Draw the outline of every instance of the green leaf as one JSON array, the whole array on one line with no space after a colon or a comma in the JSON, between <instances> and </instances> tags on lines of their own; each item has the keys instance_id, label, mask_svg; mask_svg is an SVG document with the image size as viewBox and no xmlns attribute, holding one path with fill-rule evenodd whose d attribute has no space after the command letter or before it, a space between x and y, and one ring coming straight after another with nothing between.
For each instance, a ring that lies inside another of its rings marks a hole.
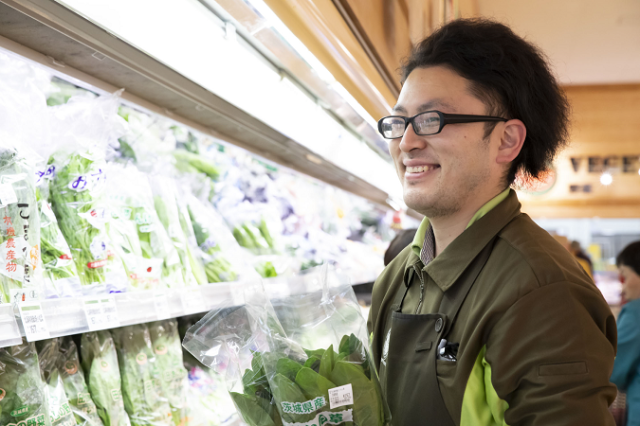
<instances>
[{"instance_id":1,"label":"green leaf","mask_svg":"<svg viewBox=\"0 0 640 426\"><path fill-rule=\"evenodd\" d=\"M288 358L282 358L277 361L276 368L276 373L281 374L288 378L290 381L295 381L297 373L303 368L300 364Z\"/></svg>"},{"instance_id":2,"label":"green leaf","mask_svg":"<svg viewBox=\"0 0 640 426\"><path fill-rule=\"evenodd\" d=\"M382 425L383 420L382 413L382 401L375 384L370 381L365 374L361 366L344 361L338 361L331 374L331 380L338 386L342 386L348 384L352 385L354 400L353 411L354 409L354 424L371 426Z\"/></svg>"},{"instance_id":3,"label":"green leaf","mask_svg":"<svg viewBox=\"0 0 640 426\"><path fill-rule=\"evenodd\" d=\"M329 378L332 371L334 367L336 355L333 349L333 345L331 345L325 352L322 357L319 368L318 373L326 378Z\"/></svg>"},{"instance_id":4,"label":"green leaf","mask_svg":"<svg viewBox=\"0 0 640 426\"><path fill-rule=\"evenodd\" d=\"M295 382L300 388L308 400L309 400L322 396L324 396L328 402L328 390L337 386L333 382L323 376L308 368L304 367L303 366L297 374Z\"/></svg>"},{"instance_id":5,"label":"green leaf","mask_svg":"<svg viewBox=\"0 0 640 426\"><path fill-rule=\"evenodd\" d=\"M234 392L229 392L235 404L242 416L245 422L250 426L276 426L272 418L262 407L258 400L259 399L263 399L255 396L250 396Z\"/></svg>"}]
</instances>

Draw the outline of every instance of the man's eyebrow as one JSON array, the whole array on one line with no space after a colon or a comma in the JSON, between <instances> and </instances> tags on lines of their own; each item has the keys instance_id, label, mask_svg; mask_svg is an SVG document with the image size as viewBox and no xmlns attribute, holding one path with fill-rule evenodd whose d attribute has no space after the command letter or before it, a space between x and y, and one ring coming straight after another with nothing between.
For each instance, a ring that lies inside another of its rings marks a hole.
<instances>
[{"instance_id":1,"label":"man's eyebrow","mask_svg":"<svg viewBox=\"0 0 640 426\"><path fill-rule=\"evenodd\" d=\"M422 104L418 107L416 112L418 113L435 109L442 108L455 112L456 108L452 105L445 101L441 99L434 99ZM407 109L399 104L394 106L392 110L397 113L407 113Z\"/></svg>"}]
</instances>

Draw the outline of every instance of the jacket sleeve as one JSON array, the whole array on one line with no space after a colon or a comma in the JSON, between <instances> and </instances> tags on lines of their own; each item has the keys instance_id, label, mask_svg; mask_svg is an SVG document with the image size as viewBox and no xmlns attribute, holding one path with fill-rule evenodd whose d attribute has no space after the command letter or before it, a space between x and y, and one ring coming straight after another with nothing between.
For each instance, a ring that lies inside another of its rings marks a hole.
<instances>
[{"instance_id":1,"label":"jacket sleeve","mask_svg":"<svg viewBox=\"0 0 640 426\"><path fill-rule=\"evenodd\" d=\"M492 366L491 382L499 397L507 402L508 407L504 414L504 422L511 426L525 426L614 425L614 421L608 409L616 394L615 387L609 383L615 354L616 336L615 320L608 306L595 286L562 282L539 287L519 298L496 322L487 339L486 361Z\"/></svg>"},{"instance_id":2,"label":"jacket sleeve","mask_svg":"<svg viewBox=\"0 0 640 426\"><path fill-rule=\"evenodd\" d=\"M611 378L611 381L621 390L626 390L630 379L635 372L640 362L640 326L640 312L634 307L628 305L623 308L618 320L618 349Z\"/></svg>"}]
</instances>

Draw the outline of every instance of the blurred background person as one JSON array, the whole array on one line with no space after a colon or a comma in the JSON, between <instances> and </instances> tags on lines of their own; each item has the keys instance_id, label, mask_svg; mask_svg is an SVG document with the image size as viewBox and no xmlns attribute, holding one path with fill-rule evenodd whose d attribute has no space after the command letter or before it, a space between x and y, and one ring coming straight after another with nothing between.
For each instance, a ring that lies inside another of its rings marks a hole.
<instances>
[{"instance_id":1,"label":"blurred background person","mask_svg":"<svg viewBox=\"0 0 640 426\"><path fill-rule=\"evenodd\" d=\"M589 256L585 252L582 248L579 242L574 240L570 242L569 250L578 260L579 262L588 273L593 279L593 265L591 260Z\"/></svg>"},{"instance_id":2,"label":"blurred background person","mask_svg":"<svg viewBox=\"0 0 640 426\"><path fill-rule=\"evenodd\" d=\"M623 307L618 317L618 339L617 354L611 379L618 389L627 393L627 426L640 426L640 241L636 241L624 248L615 260L623 280L622 293L627 302Z\"/></svg>"}]
</instances>

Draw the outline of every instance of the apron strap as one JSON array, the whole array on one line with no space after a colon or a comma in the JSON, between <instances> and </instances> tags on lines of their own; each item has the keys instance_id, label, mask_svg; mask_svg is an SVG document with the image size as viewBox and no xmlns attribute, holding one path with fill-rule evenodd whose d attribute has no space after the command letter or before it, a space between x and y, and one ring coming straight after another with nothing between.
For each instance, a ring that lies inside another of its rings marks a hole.
<instances>
[{"instance_id":1,"label":"apron strap","mask_svg":"<svg viewBox=\"0 0 640 426\"><path fill-rule=\"evenodd\" d=\"M444 293L438 312L446 315L448 319L445 325L445 329L441 338L446 338L453 324L454 324L459 311L470 290L486 263L493 249L497 236L489 242L477 256L473 262L473 266L465 271L455 284Z\"/></svg>"}]
</instances>

